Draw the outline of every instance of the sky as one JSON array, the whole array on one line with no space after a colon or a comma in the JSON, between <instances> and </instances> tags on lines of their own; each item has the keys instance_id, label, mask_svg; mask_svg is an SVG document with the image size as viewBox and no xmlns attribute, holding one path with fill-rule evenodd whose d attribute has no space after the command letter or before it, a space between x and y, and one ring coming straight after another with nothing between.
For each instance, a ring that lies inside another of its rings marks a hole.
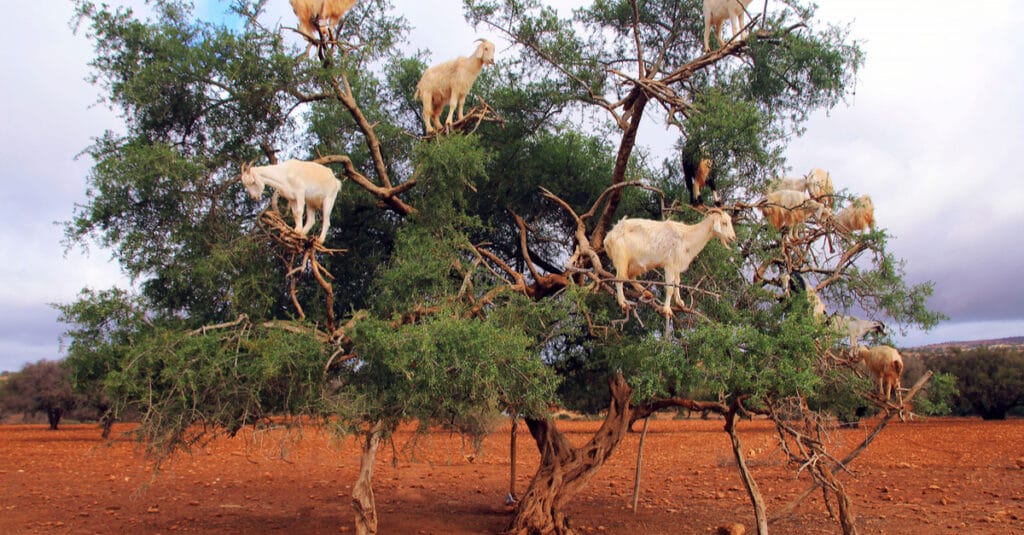
<instances>
[{"instance_id":1,"label":"sky","mask_svg":"<svg viewBox=\"0 0 1024 535\"><path fill-rule=\"evenodd\" d=\"M898 346L1024 335L1024 207L1024 172L1018 158L1024 155L1024 36L1024 3L1008 0L977 0L967 14L963 2L893 2L889 0L827 0L817 13L822 20L850 27L851 38L860 42L867 61L858 75L855 94L831 111L816 113L786 152L792 170L801 174L817 166L829 170L837 188L872 195L877 223L890 234L889 251L904 260L908 283L935 282L935 292L928 304L950 318L929 332L911 331L894 336ZM59 339L68 326L59 323L52 303L71 303L82 288L102 289L131 286L105 250L94 243L63 244L63 222L71 219L75 205L85 203L86 177L93 162L80 154L105 129L119 130L120 119L99 101L99 90L87 82L92 46L82 31L71 31L72 3L60 2L15 2L5 7L10 21L0 36L0 67L5 74L0 90L0 157L4 190L0 198L0 281L0 371L16 371L26 363L66 356ZM485 27L474 30L462 17L461 0L394 0L395 5L413 27L406 50L429 50L431 63L471 52L474 38L485 37L498 43L498 57L508 47ZM294 25L286 0L271 0L265 20L271 24ZM198 12L213 19L225 13L227 2L198 0ZM664 125L651 120L640 131L652 140L664 131ZM574 0L549 1L563 11L586 2ZM439 13L449 17L439 33ZM977 13L998 14L987 19Z\"/></svg>"}]
</instances>

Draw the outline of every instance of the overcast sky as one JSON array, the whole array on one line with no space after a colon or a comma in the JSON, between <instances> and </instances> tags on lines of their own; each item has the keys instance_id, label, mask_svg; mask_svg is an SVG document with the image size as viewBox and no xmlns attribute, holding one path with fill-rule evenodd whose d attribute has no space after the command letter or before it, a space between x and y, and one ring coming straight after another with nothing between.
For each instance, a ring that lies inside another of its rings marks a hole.
<instances>
[{"instance_id":1,"label":"overcast sky","mask_svg":"<svg viewBox=\"0 0 1024 535\"><path fill-rule=\"evenodd\" d=\"M935 281L936 290L930 304L951 318L929 333L913 331L897 337L899 345L1024 335L1024 285L1018 280L1024 264L1024 178L1020 159L1024 154L1024 25L1024 4L1010 0L978 0L968 5L962 2L894 2L890 0L825 0L818 14L827 21L851 24L852 36L861 42L867 58L849 103L813 117L804 136L792 142L788 155L794 173L817 167L828 169L838 187L873 196L877 222L891 234L890 250L905 261L909 282ZM71 2L51 2L13 2L5 7L10 21L0 36L0 59L5 81L0 87L0 146L4 191L0 199L0 246L4 260L0 267L0 371L18 369L27 362L64 357L58 338L65 329L48 303L71 303L83 286L98 289L129 285L105 251L95 246L64 251L60 222L70 219L75 204L84 202L85 179L92 161L75 157L106 129L119 127L117 118L98 102L98 90L85 81L93 46L81 35L70 30ZM479 34L463 21L461 1L395 0L396 5L414 27L408 49L428 49L434 62L470 52L476 37L497 38L482 27ZM292 25L287 0L271 0L267 20ZM224 12L224 3L200 0L200 12L214 18ZM643 131L657 136L665 127L652 121ZM562 0L551 3L566 9L584 2ZM976 13L998 14L985 20Z\"/></svg>"}]
</instances>

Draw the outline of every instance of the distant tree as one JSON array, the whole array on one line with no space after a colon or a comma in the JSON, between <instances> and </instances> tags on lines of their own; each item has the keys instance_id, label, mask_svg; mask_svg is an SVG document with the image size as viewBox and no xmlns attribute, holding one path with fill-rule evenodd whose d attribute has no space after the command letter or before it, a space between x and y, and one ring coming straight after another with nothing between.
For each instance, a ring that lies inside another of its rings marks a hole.
<instances>
[{"instance_id":1,"label":"distant tree","mask_svg":"<svg viewBox=\"0 0 1024 535\"><path fill-rule=\"evenodd\" d=\"M41 360L35 363L26 365L22 370L12 375L0 388L0 402L5 412L20 413L27 415L46 413L51 430L57 430L59 422L64 414L77 406L78 400L70 385L67 369L56 361Z\"/></svg>"},{"instance_id":2,"label":"distant tree","mask_svg":"<svg viewBox=\"0 0 1024 535\"><path fill-rule=\"evenodd\" d=\"M954 400L955 411L962 414L977 414L986 420L1001 420L1006 418L1008 412L1017 407L1024 405L1024 354L1020 350L1009 348L982 348L962 351L958 350L949 355L932 357L929 363L941 371L954 375L959 393Z\"/></svg>"}]
</instances>

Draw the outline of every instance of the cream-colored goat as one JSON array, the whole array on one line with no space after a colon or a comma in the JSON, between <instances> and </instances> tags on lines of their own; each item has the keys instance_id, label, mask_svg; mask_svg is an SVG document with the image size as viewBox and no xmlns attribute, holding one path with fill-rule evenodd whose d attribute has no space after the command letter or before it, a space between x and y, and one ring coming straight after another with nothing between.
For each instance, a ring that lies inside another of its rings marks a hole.
<instances>
[{"instance_id":1,"label":"cream-colored goat","mask_svg":"<svg viewBox=\"0 0 1024 535\"><path fill-rule=\"evenodd\" d=\"M724 46L725 42L722 37L723 25L726 20L730 21L734 38L739 35L744 27L745 10L752 0L704 0L703 4L704 24L704 51L709 53L710 49L709 37L713 27L720 46Z\"/></svg>"},{"instance_id":2,"label":"cream-colored goat","mask_svg":"<svg viewBox=\"0 0 1024 535\"><path fill-rule=\"evenodd\" d=\"M839 212L834 219L835 228L841 232L849 234L855 231L866 231L874 228L874 209L872 200L869 195L864 195L854 200L850 205Z\"/></svg>"},{"instance_id":3,"label":"cream-colored goat","mask_svg":"<svg viewBox=\"0 0 1024 535\"><path fill-rule=\"evenodd\" d=\"M758 204L758 207L768 222L779 231L784 227L788 228L792 237L796 228L812 215L819 220L830 213L829 209L821 203L814 200L805 192L786 189L769 192Z\"/></svg>"},{"instance_id":4,"label":"cream-colored goat","mask_svg":"<svg viewBox=\"0 0 1024 535\"><path fill-rule=\"evenodd\" d=\"M773 180L769 185L769 190L774 191L784 190L805 191L813 199L831 208L834 204L834 187L829 173L822 169L816 168L803 177L784 177Z\"/></svg>"},{"instance_id":5,"label":"cream-colored goat","mask_svg":"<svg viewBox=\"0 0 1024 535\"><path fill-rule=\"evenodd\" d=\"M315 36L318 29L322 35L329 35L338 24L345 13L353 7L357 0L290 0L293 11L298 19L300 32L312 42L317 42L321 39Z\"/></svg>"},{"instance_id":6,"label":"cream-colored goat","mask_svg":"<svg viewBox=\"0 0 1024 535\"><path fill-rule=\"evenodd\" d=\"M495 45L485 39L477 39L480 43L470 57L459 57L426 69L418 83L414 98L422 101L423 109L422 115L427 135L442 128L439 118L445 104L450 107L445 123L445 127L451 127L453 120L453 116L457 106L458 120L463 119L465 99L484 65L494 63Z\"/></svg>"},{"instance_id":7,"label":"cream-colored goat","mask_svg":"<svg viewBox=\"0 0 1024 535\"><path fill-rule=\"evenodd\" d=\"M896 349L886 345L871 347L860 346L855 354L858 361L863 361L867 368L875 378L879 387L879 394L887 401L891 398L894 390L897 395L898 402L902 406L901 378L904 368L903 359Z\"/></svg>"},{"instance_id":8,"label":"cream-colored goat","mask_svg":"<svg viewBox=\"0 0 1024 535\"><path fill-rule=\"evenodd\" d=\"M287 200L295 221L295 231L305 237L315 222L314 210L320 210L322 214L322 227L318 240L323 244L329 228L332 209L341 185L331 169L318 163L292 159L275 165L257 166L243 163L240 179L250 196L255 200L259 200L266 184L272 187ZM302 225L304 211L306 215L305 225Z\"/></svg>"},{"instance_id":9,"label":"cream-colored goat","mask_svg":"<svg viewBox=\"0 0 1024 535\"><path fill-rule=\"evenodd\" d=\"M661 267L665 268L665 301L661 311L667 316L672 314L671 304L673 299L681 306L685 306L680 296L678 288L681 274L686 271L693 260L713 237L718 237L726 247L737 238L729 214L713 208L702 221L693 225L676 222L626 218L619 221L608 233L604 241L604 248L616 271L616 277L620 279L634 279L647 271ZM624 295L622 282L615 282L616 297L620 306L625 310L630 309Z\"/></svg>"}]
</instances>

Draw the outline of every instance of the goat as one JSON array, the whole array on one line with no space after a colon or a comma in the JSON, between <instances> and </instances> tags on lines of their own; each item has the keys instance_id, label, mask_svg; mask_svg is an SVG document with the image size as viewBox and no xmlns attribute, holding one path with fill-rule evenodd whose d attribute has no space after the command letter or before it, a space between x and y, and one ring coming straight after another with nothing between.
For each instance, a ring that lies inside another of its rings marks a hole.
<instances>
[{"instance_id":1,"label":"goat","mask_svg":"<svg viewBox=\"0 0 1024 535\"><path fill-rule=\"evenodd\" d=\"M722 37L723 25L726 20L730 21L734 38L741 33L744 26L744 20L746 7L753 0L704 0L703 4L704 24L704 53L710 52L710 45L709 40L711 29L714 28L719 45L724 47L725 43Z\"/></svg>"},{"instance_id":2,"label":"goat","mask_svg":"<svg viewBox=\"0 0 1024 535\"><path fill-rule=\"evenodd\" d=\"M311 43L321 41L314 35L317 30L322 34L328 34L337 26L344 14L354 6L357 0L290 0L290 3L299 23L299 32L305 36Z\"/></svg>"},{"instance_id":3,"label":"goat","mask_svg":"<svg viewBox=\"0 0 1024 535\"><path fill-rule=\"evenodd\" d=\"M829 172L819 168L815 168L805 177L806 185L806 190L810 197L830 208L834 207L834 187Z\"/></svg>"},{"instance_id":4,"label":"goat","mask_svg":"<svg viewBox=\"0 0 1024 535\"><path fill-rule=\"evenodd\" d=\"M781 177L769 182L769 191L787 190L792 191L806 191L810 198L831 208L834 203L834 187L828 172L817 168L804 177Z\"/></svg>"},{"instance_id":5,"label":"goat","mask_svg":"<svg viewBox=\"0 0 1024 535\"><path fill-rule=\"evenodd\" d=\"M691 207L703 204L701 196L701 187L707 185L711 191L716 207L721 205L715 180L715 175L712 171L712 161L706 158L702 158L699 151L693 150L688 145L683 148L682 165L685 182L689 195L689 200Z\"/></svg>"},{"instance_id":6,"label":"goat","mask_svg":"<svg viewBox=\"0 0 1024 535\"><path fill-rule=\"evenodd\" d=\"M322 227L318 240L323 244L329 228L331 212L341 185L331 169L318 163L292 159L278 164L263 166L242 165L240 180L253 200L259 200L265 185L270 185L279 194L287 200L295 221L295 231L305 237L315 222L314 210L319 209L322 213ZM302 225L303 214L307 207L305 226Z\"/></svg>"},{"instance_id":7,"label":"goat","mask_svg":"<svg viewBox=\"0 0 1024 535\"><path fill-rule=\"evenodd\" d=\"M426 69L417 85L414 99L422 100L423 110L423 119L428 135L442 128L439 119L445 103L450 107L444 126L451 127L453 114L458 106L458 120L463 119L465 100L484 64L494 64L495 45L486 39L477 39L480 43L470 57L459 57Z\"/></svg>"},{"instance_id":8,"label":"goat","mask_svg":"<svg viewBox=\"0 0 1024 535\"><path fill-rule=\"evenodd\" d=\"M327 28L332 37L334 31L338 26L342 18L355 4L357 0L324 0L322 9L320 13L320 19L319 23Z\"/></svg>"},{"instance_id":9,"label":"goat","mask_svg":"<svg viewBox=\"0 0 1024 535\"><path fill-rule=\"evenodd\" d=\"M784 189L770 192L757 205L768 222L778 230L787 227L791 236L795 228L801 224L813 214L817 220L830 214L829 208L814 200L805 192Z\"/></svg>"},{"instance_id":10,"label":"goat","mask_svg":"<svg viewBox=\"0 0 1024 535\"><path fill-rule=\"evenodd\" d=\"M794 271L785 276L786 284L791 292L806 293L806 298L810 304L813 318L817 321L822 321L825 316L826 310L823 302L817 293L815 288L809 285L801 273Z\"/></svg>"},{"instance_id":11,"label":"goat","mask_svg":"<svg viewBox=\"0 0 1024 535\"><path fill-rule=\"evenodd\" d=\"M851 205L845 208L836 215L834 222L836 229L843 233L850 234L855 231L866 231L874 228L874 208L871 198L867 195L863 195L852 202Z\"/></svg>"},{"instance_id":12,"label":"goat","mask_svg":"<svg viewBox=\"0 0 1024 535\"><path fill-rule=\"evenodd\" d=\"M867 334L872 332L881 333L885 333L885 328L883 323L879 321L862 319L846 315L835 315L830 318L830 324L835 328L845 333L849 336L851 351L857 352L859 345L859 340Z\"/></svg>"},{"instance_id":13,"label":"goat","mask_svg":"<svg viewBox=\"0 0 1024 535\"><path fill-rule=\"evenodd\" d=\"M666 317L672 315L671 304L673 297L680 306L684 306L677 287L681 274L687 270L692 261L713 237L718 237L727 248L736 238L730 215L718 209L711 209L701 222L691 225L678 222L628 218L621 219L608 233L604 241L604 248L614 267L617 279L632 279L650 270L665 267L666 298L661 310ZM629 310L623 291L623 282L619 281L615 283L617 300L622 310ZM634 287L640 288L638 284L633 282Z\"/></svg>"},{"instance_id":14,"label":"goat","mask_svg":"<svg viewBox=\"0 0 1024 535\"><path fill-rule=\"evenodd\" d=\"M902 405L901 378L904 368L902 357L896 349L886 345L871 347L860 346L855 354L855 361L863 361L867 368L875 378L879 386L879 393L887 402L895 389L899 404Z\"/></svg>"}]
</instances>

